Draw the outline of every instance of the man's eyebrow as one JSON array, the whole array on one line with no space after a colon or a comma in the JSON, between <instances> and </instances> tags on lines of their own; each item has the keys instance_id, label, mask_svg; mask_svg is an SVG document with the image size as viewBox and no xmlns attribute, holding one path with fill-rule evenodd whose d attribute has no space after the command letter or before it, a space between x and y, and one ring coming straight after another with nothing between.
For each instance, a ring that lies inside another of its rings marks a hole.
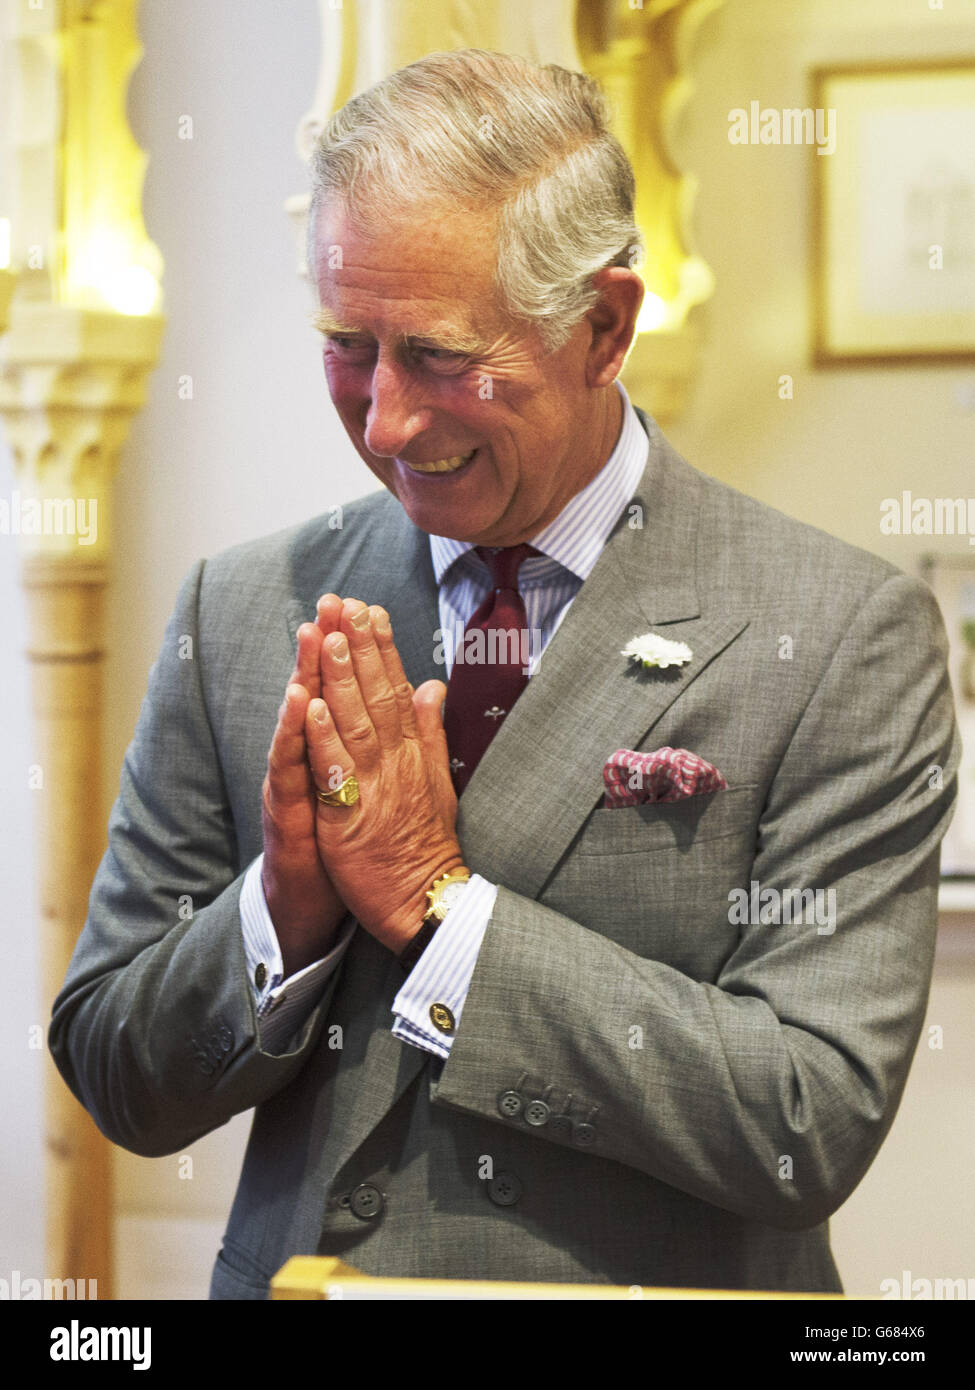
<instances>
[{"instance_id":1,"label":"man's eyebrow","mask_svg":"<svg viewBox=\"0 0 975 1390\"><path fill-rule=\"evenodd\" d=\"M426 345L468 356L475 355L486 350L488 344L472 335L445 325L428 333L403 335L403 345ZM312 315L313 326L320 332L327 335L357 335L363 330L343 324L334 318L328 310L320 309Z\"/></svg>"},{"instance_id":2,"label":"man's eyebrow","mask_svg":"<svg viewBox=\"0 0 975 1390\"><path fill-rule=\"evenodd\" d=\"M319 309L312 314L312 324L320 332L324 334L354 334L360 331L356 328L344 325L337 320L325 309Z\"/></svg>"}]
</instances>

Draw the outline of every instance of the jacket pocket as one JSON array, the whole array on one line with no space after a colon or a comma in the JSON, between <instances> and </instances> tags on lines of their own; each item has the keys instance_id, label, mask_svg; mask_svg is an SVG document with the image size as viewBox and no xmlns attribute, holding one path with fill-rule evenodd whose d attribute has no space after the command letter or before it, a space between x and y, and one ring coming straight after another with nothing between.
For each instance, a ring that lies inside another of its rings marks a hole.
<instances>
[{"instance_id":1,"label":"jacket pocket","mask_svg":"<svg viewBox=\"0 0 975 1390\"><path fill-rule=\"evenodd\" d=\"M679 801L624 808L600 808L592 814L542 894L539 901L638 955L657 960L699 980L714 981L739 940L741 928L731 920L729 893L748 881L756 851L764 793L762 785L750 783Z\"/></svg>"},{"instance_id":2,"label":"jacket pocket","mask_svg":"<svg viewBox=\"0 0 975 1390\"><path fill-rule=\"evenodd\" d=\"M675 801L625 807L596 809L584 825L573 851L584 856L643 854L669 850L688 851L697 844L727 836L755 836L761 791L759 784L745 784Z\"/></svg>"}]
</instances>

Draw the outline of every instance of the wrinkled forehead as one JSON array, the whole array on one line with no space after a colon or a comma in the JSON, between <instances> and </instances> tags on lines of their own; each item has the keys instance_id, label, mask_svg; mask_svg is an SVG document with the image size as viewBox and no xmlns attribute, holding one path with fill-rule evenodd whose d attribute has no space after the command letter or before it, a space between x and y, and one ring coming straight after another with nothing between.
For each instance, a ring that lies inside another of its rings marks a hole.
<instances>
[{"instance_id":1,"label":"wrinkled forehead","mask_svg":"<svg viewBox=\"0 0 975 1390\"><path fill-rule=\"evenodd\" d=\"M498 317L498 296L496 286L496 225L490 213L425 204L393 211L387 218L352 216L341 202L326 199L316 211L310 255L322 308L340 316L350 302L361 310L410 306L430 320L426 327L475 328L475 321Z\"/></svg>"}]
</instances>

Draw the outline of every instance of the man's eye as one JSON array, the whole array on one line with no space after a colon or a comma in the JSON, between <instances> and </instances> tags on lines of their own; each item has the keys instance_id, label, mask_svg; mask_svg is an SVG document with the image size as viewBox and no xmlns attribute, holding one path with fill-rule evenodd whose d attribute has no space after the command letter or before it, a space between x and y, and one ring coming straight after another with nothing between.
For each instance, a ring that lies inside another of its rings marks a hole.
<instances>
[{"instance_id":1,"label":"man's eye","mask_svg":"<svg viewBox=\"0 0 975 1390\"><path fill-rule=\"evenodd\" d=\"M328 334L327 339L327 344L343 355L364 355L372 351L372 345L366 341L349 335L335 334Z\"/></svg>"},{"instance_id":2,"label":"man's eye","mask_svg":"<svg viewBox=\"0 0 975 1390\"><path fill-rule=\"evenodd\" d=\"M420 345L415 349L416 353L424 359L426 363L436 369L455 368L466 364L470 359L468 355L461 352L436 347Z\"/></svg>"}]
</instances>

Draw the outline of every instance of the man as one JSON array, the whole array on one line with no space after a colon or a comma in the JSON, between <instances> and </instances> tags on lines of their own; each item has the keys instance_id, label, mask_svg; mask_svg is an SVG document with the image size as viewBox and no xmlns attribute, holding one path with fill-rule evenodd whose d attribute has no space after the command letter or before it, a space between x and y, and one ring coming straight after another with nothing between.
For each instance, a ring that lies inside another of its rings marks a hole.
<instances>
[{"instance_id":1,"label":"man","mask_svg":"<svg viewBox=\"0 0 975 1390\"><path fill-rule=\"evenodd\" d=\"M951 814L958 756L940 620L928 590L881 560L779 514L693 470L616 384L640 304L630 172L589 80L496 54L436 54L390 77L332 118L316 158L311 240L329 392L351 440L386 489L348 508L337 532L323 519L199 563L184 582L129 751L87 922L52 1019L51 1048L67 1081L112 1140L145 1155L175 1152L245 1108L257 1107L245 1165L210 1293L216 1298L265 1298L269 1279L292 1253L335 1253L373 1274L819 1291L840 1289L826 1222L865 1174L895 1115L924 1016L933 953L940 840ZM486 639L529 633L526 653ZM650 665L623 654L637 637Z\"/></svg>"}]
</instances>

